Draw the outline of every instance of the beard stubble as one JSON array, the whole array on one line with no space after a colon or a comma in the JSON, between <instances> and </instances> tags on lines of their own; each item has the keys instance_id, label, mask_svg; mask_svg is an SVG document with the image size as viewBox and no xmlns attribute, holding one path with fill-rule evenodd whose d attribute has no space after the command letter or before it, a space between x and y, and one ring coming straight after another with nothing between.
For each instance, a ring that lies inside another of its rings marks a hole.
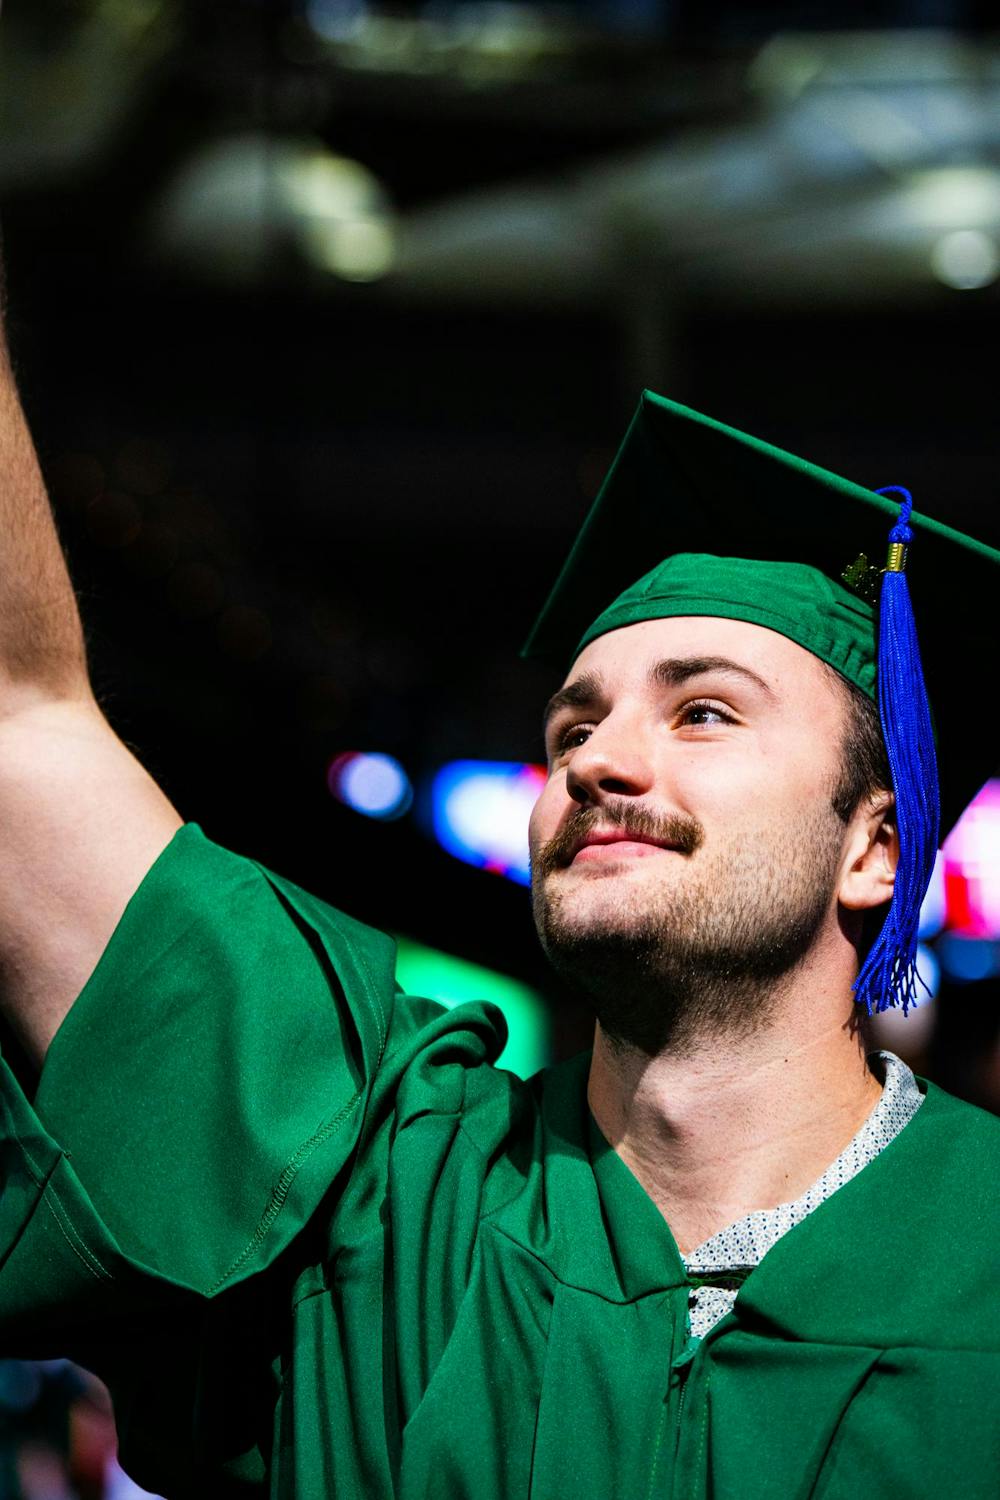
<instances>
[{"instance_id":1,"label":"beard stubble","mask_svg":"<svg viewBox=\"0 0 1000 1500\"><path fill-rule=\"evenodd\" d=\"M588 1001L607 1039L616 1050L637 1050L647 1055L691 1052L709 1038L748 1036L766 1023L786 979L799 967L812 945L832 901L844 827L831 806L797 821L794 830L751 829L724 851L706 853L686 870L668 870L661 884L630 889L630 876L611 865L564 876L580 839L596 827L615 827L672 845L675 851L649 859L688 860L704 847L705 831L695 819L677 814L659 817L622 799L610 799L598 808L582 808L535 856L532 874L533 909L540 941L553 966Z\"/></svg>"}]
</instances>

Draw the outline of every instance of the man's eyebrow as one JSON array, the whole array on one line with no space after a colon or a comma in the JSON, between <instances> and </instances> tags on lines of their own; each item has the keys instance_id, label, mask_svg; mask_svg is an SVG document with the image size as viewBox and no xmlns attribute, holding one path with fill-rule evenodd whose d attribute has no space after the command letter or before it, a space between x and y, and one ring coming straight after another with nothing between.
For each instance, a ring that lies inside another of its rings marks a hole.
<instances>
[{"instance_id":1,"label":"man's eyebrow","mask_svg":"<svg viewBox=\"0 0 1000 1500\"><path fill-rule=\"evenodd\" d=\"M546 706L543 717L543 732L547 729L549 722L556 713L565 708L582 708L589 707L601 700L605 696L604 680L598 672L586 672L553 695Z\"/></svg>"},{"instance_id":2,"label":"man's eyebrow","mask_svg":"<svg viewBox=\"0 0 1000 1500\"><path fill-rule=\"evenodd\" d=\"M679 686L696 677L708 674L721 674L739 677L753 684L771 698L775 697L774 690L764 679L747 667L725 657L712 656L706 657L672 658L662 660L654 664L649 673L651 681L662 686L671 687Z\"/></svg>"}]
</instances>

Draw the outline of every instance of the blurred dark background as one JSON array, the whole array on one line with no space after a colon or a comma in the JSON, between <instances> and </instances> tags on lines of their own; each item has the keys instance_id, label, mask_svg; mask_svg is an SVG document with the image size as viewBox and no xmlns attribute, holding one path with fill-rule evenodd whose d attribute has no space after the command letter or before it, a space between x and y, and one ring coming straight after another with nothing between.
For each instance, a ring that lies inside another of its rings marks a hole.
<instances>
[{"instance_id":1,"label":"blurred dark background","mask_svg":"<svg viewBox=\"0 0 1000 1500\"><path fill-rule=\"evenodd\" d=\"M364 0L27 0L5 8L0 36L0 180L11 337L25 399L85 609L96 679L112 720L190 819L367 920L514 975L544 990L557 1013L557 1049L586 1045L589 1028L548 975L535 944L524 888L462 865L425 837L414 815L380 824L331 798L326 767L344 749L385 750L417 781L452 757L537 761L539 708L555 682L516 654L645 384L871 485L906 481L928 509L999 544L993 359L1000 306L1000 74L988 7L950 2L741 6L613 0L557 5L435 0L386 6ZM955 1081L946 1057L937 1072L982 1099L994 1088Z\"/></svg>"}]
</instances>

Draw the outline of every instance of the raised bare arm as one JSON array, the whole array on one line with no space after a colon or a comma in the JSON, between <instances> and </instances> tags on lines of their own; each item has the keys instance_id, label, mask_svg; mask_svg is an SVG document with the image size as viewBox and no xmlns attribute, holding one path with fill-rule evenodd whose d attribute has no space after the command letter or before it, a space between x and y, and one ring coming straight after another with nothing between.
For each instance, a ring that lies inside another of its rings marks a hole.
<instances>
[{"instance_id":1,"label":"raised bare arm","mask_svg":"<svg viewBox=\"0 0 1000 1500\"><path fill-rule=\"evenodd\" d=\"M34 1062L41 1064L50 1041L96 963L127 902L182 820L163 794L111 729L94 700L89 682L79 614L0 326L0 1008Z\"/></svg>"}]
</instances>

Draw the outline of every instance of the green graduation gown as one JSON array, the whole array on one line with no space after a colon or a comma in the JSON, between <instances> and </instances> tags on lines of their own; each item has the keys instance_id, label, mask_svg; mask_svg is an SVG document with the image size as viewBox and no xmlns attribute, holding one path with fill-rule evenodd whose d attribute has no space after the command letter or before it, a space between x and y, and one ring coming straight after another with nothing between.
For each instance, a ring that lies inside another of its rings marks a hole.
<instances>
[{"instance_id":1,"label":"green graduation gown","mask_svg":"<svg viewBox=\"0 0 1000 1500\"><path fill-rule=\"evenodd\" d=\"M52 1047L32 1103L3 1064L0 1223L0 1354L73 1357L103 1375L115 1394L123 1464L143 1486L171 1497L275 1496L285 1500L621 1500L906 1497L994 1500L1000 1488L1000 1324L995 1293L997 1121L932 1087L915 1117L879 1157L779 1241L744 1284L733 1311L697 1347L687 1338L687 1278L667 1223L597 1128L586 1102L587 1053L524 1081L491 1065L505 1041L501 1013L478 1002L451 1011L395 990L392 943L248 861L221 850L188 824L148 874Z\"/></svg>"}]
</instances>

